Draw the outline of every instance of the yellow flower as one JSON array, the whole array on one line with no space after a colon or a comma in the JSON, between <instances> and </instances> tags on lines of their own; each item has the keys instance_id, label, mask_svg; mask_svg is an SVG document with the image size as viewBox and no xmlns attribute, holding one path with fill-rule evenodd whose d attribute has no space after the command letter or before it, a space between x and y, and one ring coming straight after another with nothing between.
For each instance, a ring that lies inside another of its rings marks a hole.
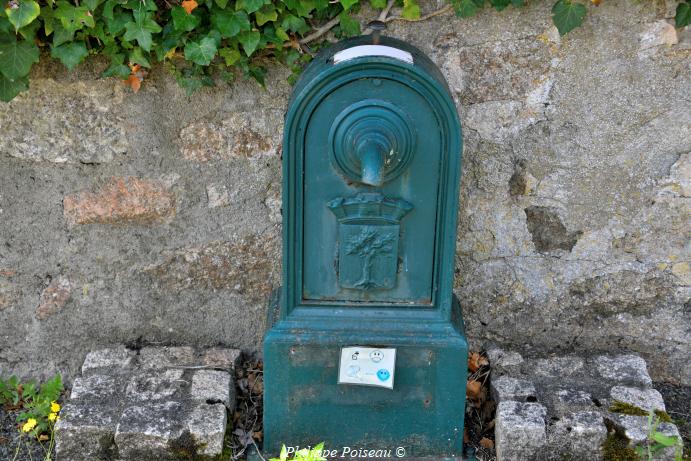
<instances>
[{"instance_id":1,"label":"yellow flower","mask_svg":"<svg viewBox=\"0 0 691 461\"><path fill-rule=\"evenodd\" d=\"M51 408L51 412L56 413L60 411L61 407L57 402L53 401L52 400L50 410Z\"/></svg>"},{"instance_id":2,"label":"yellow flower","mask_svg":"<svg viewBox=\"0 0 691 461\"><path fill-rule=\"evenodd\" d=\"M37 421L33 418L29 418L22 428L23 432L27 433L29 432L36 427L37 423Z\"/></svg>"},{"instance_id":3,"label":"yellow flower","mask_svg":"<svg viewBox=\"0 0 691 461\"><path fill-rule=\"evenodd\" d=\"M51 413L48 416L49 421L53 422L56 421L57 417L57 413L53 413L55 412Z\"/></svg>"}]
</instances>

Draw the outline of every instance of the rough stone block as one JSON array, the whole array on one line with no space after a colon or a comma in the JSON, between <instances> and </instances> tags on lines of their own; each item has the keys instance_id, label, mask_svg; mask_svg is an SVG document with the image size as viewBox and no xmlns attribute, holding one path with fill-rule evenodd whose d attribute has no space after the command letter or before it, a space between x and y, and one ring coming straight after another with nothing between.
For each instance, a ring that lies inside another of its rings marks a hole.
<instances>
[{"instance_id":1,"label":"rough stone block","mask_svg":"<svg viewBox=\"0 0 691 461\"><path fill-rule=\"evenodd\" d=\"M234 405L234 391L231 377L228 372L219 370L198 370L193 375L190 395L192 399L212 403L222 403L231 410Z\"/></svg>"},{"instance_id":2,"label":"rough stone block","mask_svg":"<svg viewBox=\"0 0 691 461\"><path fill-rule=\"evenodd\" d=\"M237 349L221 348L212 348L203 352L201 358L201 364L213 368L223 369L231 372L235 370L235 367L240 364L241 356L241 351Z\"/></svg>"},{"instance_id":3,"label":"rough stone block","mask_svg":"<svg viewBox=\"0 0 691 461\"><path fill-rule=\"evenodd\" d=\"M550 448L560 454L568 455L573 459L594 460L602 458L602 445L607 435L607 430L602 415L593 411L586 411L572 414L560 419L552 428L549 435L549 442Z\"/></svg>"},{"instance_id":4,"label":"rough stone block","mask_svg":"<svg viewBox=\"0 0 691 461\"><path fill-rule=\"evenodd\" d=\"M61 311L69 299L71 295L72 286L70 280L64 276L59 276L52 280L48 287L45 288L41 294L40 302L34 314L38 320L44 320Z\"/></svg>"},{"instance_id":5,"label":"rough stone block","mask_svg":"<svg viewBox=\"0 0 691 461\"><path fill-rule=\"evenodd\" d=\"M225 207L230 205L230 196L228 191L225 185L221 184L211 184L207 186L207 193L208 207L211 208Z\"/></svg>"},{"instance_id":6,"label":"rough stone block","mask_svg":"<svg viewBox=\"0 0 691 461\"><path fill-rule=\"evenodd\" d=\"M54 75L42 81L42 85L34 85L30 93L23 94L22 98L6 104L0 115L0 124L3 128L3 134L0 138L0 153L26 161L79 164L99 164L111 162L130 149L126 126L127 122L126 115L118 109L122 104L123 89L112 85L86 84L82 82L62 82L54 80ZM34 109L40 107L40 111Z\"/></svg>"},{"instance_id":7,"label":"rough stone block","mask_svg":"<svg viewBox=\"0 0 691 461\"><path fill-rule=\"evenodd\" d=\"M538 359L534 368L536 374L550 378L565 378L575 374L576 375L583 373L584 365L584 361L581 357L569 356L562 357L553 357L545 359Z\"/></svg>"},{"instance_id":8,"label":"rough stone block","mask_svg":"<svg viewBox=\"0 0 691 461\"><path fill-rule=\"evenodd\" d=\"M264 302L270 294L272 287L273 262L277 256L278 241L270 236L268 238L250 235L223 242L213 242L200 247L187 247L179 249L161 261L146 268L146 272L152 275L159 287L175 291L182 290L225 290L245 296L249 296L251 300Z\"/></svg>"},{"instance_id":9,"label":"rough stone block","mask_svg":"<svg viewBox=\"0 0 691 461\"><path fill-rule=\"evenodd\" d=\"M17 286L11 279L16 275L15 271L7 269L0 269L0 311L4 310L17 301Z\"/></svg>"},{"instance_id":10,"label":"rough stone block","mask_svg":"<svg viewBox=\"0 0 691 461\"><path fill-rule=\"evenodd\" d=\"M223 450L223 445L227 421L227 408L222 404L202 404L195 407L190 414L186 425L196 444L198 454L209 456L216 456L221 454Z\"/></svg>"},{"instance_id":11,"label":"rough stone block","mask_svg":"<svg viewBox=\"0 0 691 461\"><path fill-rule=\"evenodd\" d=\"M619 386L615 386L611 389L610 396L615 400L630 404L648 411L651 409L666 411L665 404L662 396L656 389L642 389L633 387Z\"/></svg>"},{"instance_id":12,"label":"rough stone block","mask_svg":"<svg viewBox=\"0 0 691 461\"><path fill-rule=\"evenodd\" d=\"M88 400L103 401L111 399L117 396L121 391L123 380L115 376L101 375L92 375L87 377L78 377L74 379L70 395L70 400Z\"/></svg>"},{"instance_id":13,"label":"rough stone block","mask_svg":"<svg viewBox=\"0 0 691 461\"><path fill-rule=\"evenodd\" d=\"M193 348L189 347L145 347L140 352L139 360L142 368L147 368L156 369L172 367L189 366L195 365L195 352Z\"/></svg>"},{"instance_id":14,"label":"rough stone block","mask_svg":"<svg viewBox=\"0 0 691 461\"><path fill-rule=\"evenodd\" d=\"M114 437L117 421L113 408L106 406L100 406L93 403L80 403L68 402L62 409L60 418L55 426L56 446L56 455L59 460L80 461L109 460L114 450Z\"/></svg>"},{"instance_id":15,"label":"rough stone block","mask_svg":"<svg viewBox=\"0 0 691 461\"><path fill-rule=\"evenodd\" d=\"M82 366L82 374L87 375L96 373L102 369L108 370L108 374L120 371L128 371L133 362L136 353L124 347L117 347L92 351L88 353Z\"/></svg>"},{"instance_id":16,"label":"rough stone block","mask_svg":"<svg viewBox=\"0 0 691 461\"><path fill-rule=\"evenodd\" d=\"M114 177L96 192L88 192L84 191L66 196L63 201L64 215L69 224L89 224L96 223L103 224L126 223L149 223L161 220L175 214L175 195L160 181L129 177Z\"/></svg>"},{"instance_id":17,"label":"rough stone block","mask_svg":"<svg viewBox=\"0 0 691 461\"><path fill-rule=\"evenodd\" d=\"M568 388L570 389L560 389L555 391L549 390L550 394L545 397L551 401L551 408L559 417L573 412L577 410L585 410L590 409L595 406L591 394L582 390Z\"/></svg>"},{"instance_id":18,"label":"rough stone block","mask_svg":"<svg viewBox=\"0 0 691 461\"><path fill-rule=\"evenodd\" d=\"M498 403L508 400L519 401L528 401L528 399L536 399L536 392L535 388L531 382L526 380L513 378L506 376L501 376L491 381L491 392L493 400Z\"/></svg>"},{"instance_id":19,"label":"rough stone block","mask_svg":"<svg viewBox=\"0 0 691 461\"><path fill-rule=\"evenodd\" d=\"M531 461L535 459L547 443L545 425L546 408L537 403L527 403L511 401L500 402L497 408L495 432L497 459L501 461Z\"/></svg>"},{"instance_id":20,"label":"rough stone block","mask_svg":"<svg viewBox=\"0 0 691 461\"><path fill-rule=\"evenodd\" d=\"M243 158L269 154L274 152L277 141L275 129L264 126L259 126L255 121L256 117L241 113L237 113L219 123L212 123L204 121L195 122L180 130L179 144L183 157L187 160L202 162L236 157Z\"/></svg>"},{"instance_id":21,"label":"rough stone block","mask_svg":"<svg viewBox=\"0 0 691 461\"><path fill-rule=\"evenodd\" d=\"M126 389L126 396L131 401L146 401L170 399L177 394L180 395L185 387L188 385L188 381L183 378L184 371L180 369L168 369L157 372L146 372L135 374L130 380Z\"/></svg>"},{"instance_id":22,"label":"rough stone block","mask_svg":"<svg viewBox=\"0 0 691 461\"><path fill-rule=\"evenodd\" d=\"M595 359L595 363L600 376L616 384L627 385L638 385L647 387L651 387L652 381L648 373L645 361L640 357L636 355L621 355L617 356L600 356Z\"/></svg>"},{"instance_id":23,"label":"rough stone block","mask_svg":"<svg viewBox=\"0 0 691 461\"><path fill-rule=\"evenodd\" d=\"M510 370L514 370L521 365L524 361L523 357L517 352L505 350L492 343L488 343L483 346L490 362L493 372L497 372L501 374Z\"/></svg>"},{"instance_id":24,"label":"rough stone block","mask_svg":"<svg viewBox=\"0 0 691 461\"><path fill-rule=\"evenodd\" d=\"M128 407L124 410L117 426L114 438L120 457L130 460L147 459L168 459L172 457L169 449L182 434L182 427L179 423L182 416L182 403L169 401Z\"/></svg>"}]
</instances>

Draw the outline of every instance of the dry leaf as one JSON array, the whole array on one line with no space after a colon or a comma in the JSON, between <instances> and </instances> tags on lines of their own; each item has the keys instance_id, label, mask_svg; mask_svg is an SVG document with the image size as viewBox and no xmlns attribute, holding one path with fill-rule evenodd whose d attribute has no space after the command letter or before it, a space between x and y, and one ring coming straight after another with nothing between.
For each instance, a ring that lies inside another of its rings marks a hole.
<instances>
[{"instance_id":1,"label":"dry leaf","mask_svg":"<svg viewBox=\"0 0 691 461\"><path fill-rule=\"evenodd\" d=\"M488 359L477 352L471 352L468 358L468 368L471 373L475 373L478 370L483 366L489 365Z\"/></svg>"},{"instance_id":2,"label":"dry leaf","mask_svg":"<svg viewBox=\"0 0 691 461\"><path fill-rule=\"evenodd\" d=\"M478 400L481 394L482 386L480 382L472 380L467 381L467 390L466 394L469 399L474 400Z\"/></svg>"},{"instance_id":3,"label":"dry leaf","mask_svg":"<svg viewBox=\"0 0 691 461\"><path fill-rule=\"evenodd\" d=\"M132 88L135 93L139 91L142 82L146 74L139 64L131 64L129 65L131 73L125 81L123 82L127 85Z\"/></svg>"},{"instance_id":4,"label":"dry leaf","mask_svg":"<svg viewBox=\"0 0 691 461\"><path fill-rule=\"evenodd\" d=\"M255 395L262 394L264 390L263 381L263 375L259 375L254 373L250 373L248 377L248 386L251 393Z\"/></svg>"},{"instance_id":5,"label":"dry leaf","mask_svg":"<svg viewBox=\"0 0 691 461\"><path fill-rule=\"evenodd\" d=\"M476 372L480 367L479 362L480 354L476 352L471 352L468 358L468 370L472 373Z\"/></svg>"},{"instance_id":6,"label":"dry leaf","mask_svg":"<svg viewBox=\"0 0 691 461\"><path fill-rule=\"evenodd\" d=\"M493 449L494 447L494 442L491 440L487 438L483 437L479 442L482 447L489 449Z\"/></svg>"},{"instance_id":7,"label":"dry leaf","mask_svg":"<svg viewBox=\"0 0 691 461\"><path fill-rule=\"evenodd\" d=\"M197 1L193 0L183 0L181 4L182 8L185 10L188 15L192 13L192 11L198 7L198 5Z\"/></svg>"},{"instance_id":8,"label":"dry leaf","mask_svg":"<svg viewBox=\"0 0 691 461\"><path fill-rule=\"evenodd\" d=\"M591 3L595 6L599 6L602 2L602 0L591 0Z\"/></svg>"},{"instance_id":9,"label":"dry leaf","mask_svg":"<svg viewBox=\"0 0 691 461\"><path fill-rule=\"evenodd\" d=\"M141 80L135 74L131 74L126 81L125 81L128 86L130 86L135 93L138 92L141 86Z\"/></svg>"}]
</instances>

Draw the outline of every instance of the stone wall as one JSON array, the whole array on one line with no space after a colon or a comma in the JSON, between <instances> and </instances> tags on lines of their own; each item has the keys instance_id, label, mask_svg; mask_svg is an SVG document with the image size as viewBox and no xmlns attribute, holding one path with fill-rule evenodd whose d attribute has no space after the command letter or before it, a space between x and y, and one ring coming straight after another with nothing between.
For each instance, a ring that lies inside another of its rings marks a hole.
<instances>
[{"instance_id":1,"label":"stone wall","mask_svg":"<svg viewBox=\"0 0 691 461\"><path fill-rule=\"evenodd\" d=\"M530 354L571 351L633 351L647 357L654 378L691 383L689 204L691 188L691 32L669 26L674 4L611 0L591 9L586 24L561 40L550 22L550 2L537 2L524 10L490 11L465 21L448 15L415 24L391 23L388 34L410 41L428 54L443 70L454 93L464 129L465 145L458 242L456 286L474 348L487 338ZM47 374L59 371L71 378L89 349L120 343L145 344L223 345L260 351L267 296L280 282L280 164L282 117L290 91L286 68L271 68L267 90L245 81L196 92L189 98L163 68L153 69L136 95L116 80L97 78L105 64L94 59L70 74L47 58L32 75L31 90L0 109L0 373ZM426 2L422 11L431 11L441 4ZM362 11L363 22L375 13Z\"/></svg>"}]
</instances>

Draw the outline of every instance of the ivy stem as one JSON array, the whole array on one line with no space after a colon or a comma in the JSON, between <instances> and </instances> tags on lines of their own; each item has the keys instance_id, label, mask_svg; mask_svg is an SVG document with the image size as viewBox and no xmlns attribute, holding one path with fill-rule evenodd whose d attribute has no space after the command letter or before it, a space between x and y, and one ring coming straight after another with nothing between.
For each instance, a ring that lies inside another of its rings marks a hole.
<instances>
[{"instance_id":1,"label":"ivy stem","mask_svg":"<svg viewBox=\"0 0 691 461\"><path fill-rule=\"evenodd\" d=\"M299 44L306 44L311 42L319 38L325 34L340 22L339 16L336 16L310 34L298 41ZM284 47L289 47L293 45L288 42L284 44Z\"/></svg>"},{"instance_id":2,"label":"ivy stem","mask_svg":"<svg viewBox=\"0 0 691 461\"><path fill-rule=\"evenodd\" d=\"M378 18L379 21L385 21L389 13L395 2L395 0L388 0L386 7L382 10Z\"/></svg>"}]
</instances>

